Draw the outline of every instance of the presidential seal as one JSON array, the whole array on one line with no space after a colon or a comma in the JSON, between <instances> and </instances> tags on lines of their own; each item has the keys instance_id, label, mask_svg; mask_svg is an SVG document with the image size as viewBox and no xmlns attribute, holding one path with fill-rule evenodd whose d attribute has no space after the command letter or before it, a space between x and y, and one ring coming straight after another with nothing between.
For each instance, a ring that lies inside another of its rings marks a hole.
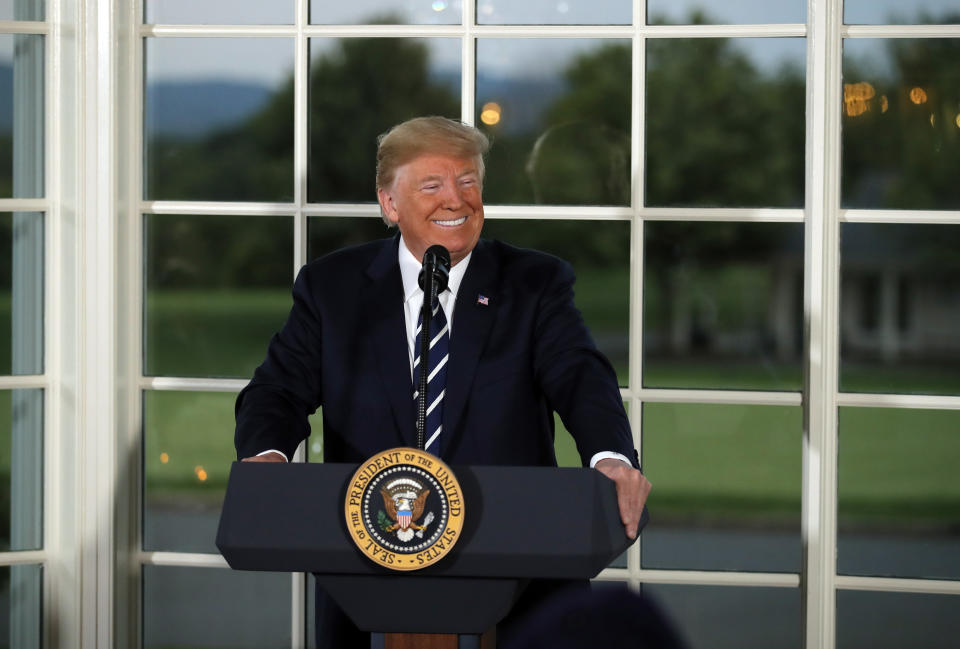
<instances>
[{"instance_id":1,"label":"presidential seal","mask_svg":"<svg viewBox=\"0 0 960 649\"><path fill-rule=\"evenodd\" d=\"M464 507L460 486L450 469L438 458L424 451L411 448L394 448L377 454L361 465L353 475L347 489L345 512L348 533L360 550L373 561L390 569L405 571L421 569L436 562L448 553L459 539L463 525Z\"/></svg>"}]
</instances>

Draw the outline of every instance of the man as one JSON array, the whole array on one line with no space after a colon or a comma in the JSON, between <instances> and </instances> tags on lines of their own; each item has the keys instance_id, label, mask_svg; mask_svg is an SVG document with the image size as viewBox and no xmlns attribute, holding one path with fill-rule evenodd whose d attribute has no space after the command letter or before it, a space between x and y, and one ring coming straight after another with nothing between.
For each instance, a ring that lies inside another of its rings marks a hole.
<instances>
[{"instance_id":1,"label":"man","mask_svg":"<svg viewBox=\"0 0 960 649\"><path fill-rule=\"evenodd\" d=\"M614 371L594 345L573 302L573 272L568 264L548 255L479 239L483 223L482 185L487 138L476 129L446 118L426 117L399 124L380 138L377 161L377 194L385 223L399 228L399 236L335 252L304 267L293 289L294 305L282 331L271 340L266 359L237 400L236 448L243 461L287 461L308 432L307 415L323 406L325 461L358 463L386 448L415 445L414 367L418 360L415 333L424 295L416 282L426 248L439 243L451 252L449 288L439 296L440 316L446 326L449 350L440 406L442 424L430 431L427 449L451 464L557 465L553 449L553 411L557 412L573 435L583 460L615 481L625 532L633 539L650 486L639 470ZM318 632L328 631L329 646L360 646L361 641L334 604L318 591Z\"/></svg>"}]
</instances>

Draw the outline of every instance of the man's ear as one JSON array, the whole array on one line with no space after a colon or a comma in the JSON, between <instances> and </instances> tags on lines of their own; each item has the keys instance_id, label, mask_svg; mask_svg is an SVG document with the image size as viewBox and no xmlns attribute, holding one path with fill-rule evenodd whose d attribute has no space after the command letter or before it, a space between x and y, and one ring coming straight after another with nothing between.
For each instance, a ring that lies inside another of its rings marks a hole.
<instances>
[{"instance_id":1,"label":"man's ear","mask_svg":"<svg viewBox=\"0 0 960 649\"><path fill-rule=\"evenodd\" d=\"M378 201L382 211L389 221L395 224L399 223L399 215L394 204L391 194L387 190L382 188L378 188Z\"/></svg>"}]
</instances>

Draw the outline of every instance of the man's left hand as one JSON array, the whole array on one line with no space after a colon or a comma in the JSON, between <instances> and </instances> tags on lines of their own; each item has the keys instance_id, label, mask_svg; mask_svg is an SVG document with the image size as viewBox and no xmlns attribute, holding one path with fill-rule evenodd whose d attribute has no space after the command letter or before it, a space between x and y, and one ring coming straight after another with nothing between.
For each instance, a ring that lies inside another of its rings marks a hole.
<instances>
[{"instance_id":1,"label":"man's left hand","mask_svg":"<svg viewBox=\"0 0 960 649\"><path fill-rule=\"evenodd\" d=\"M596 462L595 468L615 482L621 519L624 524L627 536L631 539L635 539L637 535L637 529L645 503L652 487L648 479L638 470L618 459L607 458Z\"/></svg>"}]
</instances>

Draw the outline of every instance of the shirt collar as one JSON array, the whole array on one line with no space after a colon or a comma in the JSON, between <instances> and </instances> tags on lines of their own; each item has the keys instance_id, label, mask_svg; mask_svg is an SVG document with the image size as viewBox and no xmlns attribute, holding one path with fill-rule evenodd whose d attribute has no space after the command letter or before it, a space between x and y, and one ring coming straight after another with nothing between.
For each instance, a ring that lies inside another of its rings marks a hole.
<instances>
[{"instance_id":1,"label":"shirt collar","mask_svg":"<svg viewBox=\"0 0 960 649\"><path fill-rule=\"evenodd\" d=\"M404 290L404 301L406 302L422 293L418 283L419 274L422 268L422 264L409 250L401 234L398 254L398 258ZM472 251L458 263L451 267L447 289L455 297L461 283L472 255Z\"/></svg>"}]
</instances>

